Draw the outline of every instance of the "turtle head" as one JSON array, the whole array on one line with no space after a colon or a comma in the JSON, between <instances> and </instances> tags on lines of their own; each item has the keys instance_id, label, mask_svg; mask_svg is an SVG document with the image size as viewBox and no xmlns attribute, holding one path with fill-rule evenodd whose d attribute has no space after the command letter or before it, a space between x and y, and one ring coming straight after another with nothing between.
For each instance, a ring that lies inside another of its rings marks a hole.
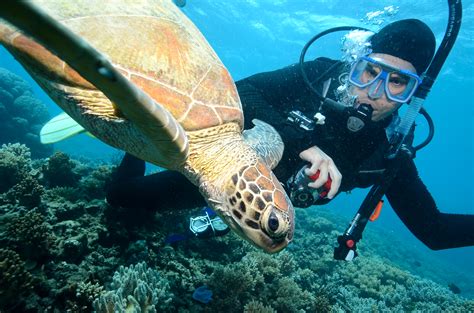
<instances>
[{"instance_id":1,"label":"turtle head","mask_svg":"<svg viewBox=\"0 0 474 313\"><path fill-rule=\"evenodd\" d=\"M274 253L279 251L286 247L293 237L294 227L294 209L283 188L276 177L271 171L260 159L255 164L243 166L238 173L233 174L228 182L226 183L224 197L221 206L221 215L232 229L241 236L262 249L269 253Z\"/></svg>"}]
</instances>

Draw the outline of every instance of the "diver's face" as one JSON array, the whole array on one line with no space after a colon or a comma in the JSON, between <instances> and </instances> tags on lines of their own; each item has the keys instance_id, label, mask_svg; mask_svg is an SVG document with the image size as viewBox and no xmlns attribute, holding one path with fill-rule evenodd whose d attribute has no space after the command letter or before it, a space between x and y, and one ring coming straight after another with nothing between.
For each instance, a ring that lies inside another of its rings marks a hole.
<instances>
[{"instance_id":1,"label":"diver's face","mask_svg":"<svg viewBox=\"0 0 474 313\"><path fill-rule=\"evenodd\" d=\"M361 88L354 86L350 86L350 93L357 96L357 104L365 103L371 106L373 110L372 117L372 121L378 122L389 116L401 106L401 104L388 99L384 88L384 81L378 81L373 84L378 84L374 87L377 89L382 88L381 92L374 92L374 88L370 91L371 86ZM368 56L387 65L400 69L416 73L415 69L411 63L397 57L391 55L379 53L373 53Z\"/></svg>"}]
</instances>

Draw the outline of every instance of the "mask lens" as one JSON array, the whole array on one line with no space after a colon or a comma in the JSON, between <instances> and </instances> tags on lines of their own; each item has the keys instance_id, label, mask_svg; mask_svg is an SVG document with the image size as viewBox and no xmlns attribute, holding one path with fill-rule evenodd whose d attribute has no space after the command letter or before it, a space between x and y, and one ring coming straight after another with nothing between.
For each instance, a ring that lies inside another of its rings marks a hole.
<instances>
[{"instance_id":1,"label":"mask lens","mask_svg":"<svg viewBox=\"0 0 474 313\"><path fill-rule=\"evenodd\" d=\"M353 84L359 87L365 87L369 85L375 81L381 74L382 70L381 66L376 63L370 62L369 60L361 58L355 64L352 69L349 77L349 81Z\"/></svg>"},{"instance_id":2,"label":"mask lens","mask_svg":"<svg viewBox=\"0 0 474 313\"><path fill-rule=\"evenodd\" d=\"M191 218L190 219L190 229L193 233L197 235L198 234L203 233L210 227L210 223L211 223L207 215L206 216L202 216Z\"/></svg>"},{"instance_id":3,"label":"mask lens","mask_svg":"<svg viewBox=\"0 0 474 313\"><path fill-rule=\"evenodd\" d=\"M388 79L386 82L386 90L388 98L394 101L403 103L408 101L413 94L416 89L418 85L417 79L413 76L400 72L391 72L388 77Z\"/></svg>"},{"instance_id":4,"label":"mask lens","mask_svg":"<svg viewBox=\"0 0 474 313\"><path fill-rule=\"evenodd\" d=\"M392 68L368 57L362 57L354 64L349 75L349 82L354 85L360 88L364 88L374 83L379 83L380 81L384 81L386 95L388 99L396 102L403 103L407 102L413 94L421 81L416 75L408 72Z\"/></svg>"}]
</instances>

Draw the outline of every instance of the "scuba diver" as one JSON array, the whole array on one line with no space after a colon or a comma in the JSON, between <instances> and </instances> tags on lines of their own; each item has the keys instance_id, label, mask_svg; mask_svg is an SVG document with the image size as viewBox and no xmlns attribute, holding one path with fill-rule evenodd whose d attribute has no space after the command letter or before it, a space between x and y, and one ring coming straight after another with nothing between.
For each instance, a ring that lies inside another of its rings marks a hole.
<instances>
[{"instance_id":1,"label":"scuba diver","mask_svg":"<svg viewBox=\"0 0 474 313\"><path fill-rule=\"evenodd\" d=\"M350 110L317 109L320 100L306 83L301 74L301 64L295 64L279 70L257 74L236 82L245 117L245 129L251 128L252 119L257 118L270 124L278 130L285 145L283 157L274 172L281 182L287 182L286 188L296 207L305 207L327 203L341 192L346 192L356 188L365 188L384 181L387 170L387 153L394 127L399 121L398 108L410 101L422 81L421 77L432 61L436 48L435 36L427 25L416 19L406 19L391 23L369 38L370 52L358 58L353 64L324 58L303 62L307 77L318 91L326 97L345 104ZM395 212L410 231L429 248L436 250L474 245L474 215L440 213L434 200L419 176L414 161L415 151L410 148L414 136L412 127L402 148L405 152L395 174L388 182L384 193ZM114 183L108 191L107 200L113 206L159 210L205 206L207 205L195 186L177 172L165 171L145 176L145 163L127 153L119 167ZM301 182L301 178L313 193L308 197L300 197Z\"/></svg>"}]
</instances>

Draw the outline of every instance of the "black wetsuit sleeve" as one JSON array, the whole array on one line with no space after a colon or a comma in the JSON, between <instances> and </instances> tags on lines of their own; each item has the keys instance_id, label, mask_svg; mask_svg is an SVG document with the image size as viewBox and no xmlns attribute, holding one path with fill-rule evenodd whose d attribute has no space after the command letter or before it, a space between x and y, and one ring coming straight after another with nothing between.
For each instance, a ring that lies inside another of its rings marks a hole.
<instances>
[{"instance_id":1,"label":"black wetsuit sleeve","mask_svg":"<svg viewBox=\"0 0 474 313\"><path fill-rule=\"evenodd\" d=\"M431 249L437 250L460 247L470 246L474 245L474 215L454 214L441 213L438 209L434 200L419 176L414 163L411 159L403 166L386 194L389 201L394 210L410 231L421 241Z\"/></svg>"},{"instance_id":2,"label":"black wetsuit sleeve","mask_svg":"<svg viewBox=\"0 0 474 313\"><path fill-rule=\"evenodd\" d=\"M299 153L315 144L313 133L303 130L297 126L288 122L289 111L298 110L309 116L314 115L318 100L302 79L299 65L292 65L282 69L256 74L236 82L237 89L243 106L245 125L246 129L253 128L252 119L257 118L273 126L279 133L285 145L283 157L274 172L281 182L285 183L287 179L303 165L303 161L299 157ZM320 59L306 63L307 74L312 81L335 62L327 59Z\"/></svg>"},{"instance_id":3,"label":"black wetsuit sleeve","mask_svg":"<svg viewBox=\"0 0 474 313\"><path fill-rule=\"evenodd\" d=\"M119 206L132 209L143 209L157 211L163 210L184 209L188 209L206 205L205 200L199 192L197 187L192 184L185 176L178 172L168 170L145 176L145 162L129 154L125 154L124 158L118 168L106 195L107 202L113 206Z\"/></svg>"}]
</instances>

